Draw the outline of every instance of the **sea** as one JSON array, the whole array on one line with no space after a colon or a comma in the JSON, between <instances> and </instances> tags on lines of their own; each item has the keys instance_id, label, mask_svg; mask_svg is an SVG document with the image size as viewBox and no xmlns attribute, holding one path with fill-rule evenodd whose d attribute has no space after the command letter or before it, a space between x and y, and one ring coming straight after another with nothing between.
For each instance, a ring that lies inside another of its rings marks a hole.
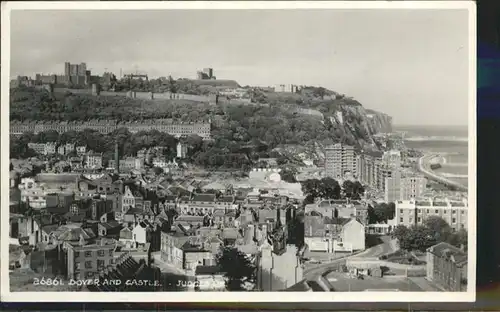
<instances>
[{"instance_id":1,"label":"sea","mask_svg":"<svg viewBox=\"0 0 500 312\"><path fill-rule=\"evenodd\" d=\"M441 167L434 172L467 186L468 176L468 126L396 126L393 131L405 133L405 145L409 148L420 150L427 152L433 152L438 153L443 156L444 162Z\"/></svg>"}]
</instances>

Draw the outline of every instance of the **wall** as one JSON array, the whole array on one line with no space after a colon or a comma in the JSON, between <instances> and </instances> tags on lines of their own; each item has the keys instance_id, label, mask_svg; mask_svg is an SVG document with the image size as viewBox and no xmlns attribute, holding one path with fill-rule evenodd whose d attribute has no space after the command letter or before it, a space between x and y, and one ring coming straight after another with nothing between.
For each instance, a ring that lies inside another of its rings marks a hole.
<instances>
[{"instance_id":1,"label":"wall","mask_svg":"<svg viewBox=\"0 0 500 312\"><path fill-rule=\"evenodd\" d=\"M273 253L271 246L263 246L258 262L257 275L257 287L262 291L276 291L285 289L295 284L303 279L303 269L299 259L297 256L297 248L292 245L288 245L287 250L283 255L279 256Z\"/></svg>"},{"instance_id":2,"label":"wall","mask_svg":"<svg viewBox=\"0 0 500 312\"><path fill-rule=\"evenodd\" d=\"M351 221L343 226L342 232L342 236L343 242L352 244L353 250L365 250L365 233L364 226L360 223L354 220Z\"/></svg>"}]
</instances>

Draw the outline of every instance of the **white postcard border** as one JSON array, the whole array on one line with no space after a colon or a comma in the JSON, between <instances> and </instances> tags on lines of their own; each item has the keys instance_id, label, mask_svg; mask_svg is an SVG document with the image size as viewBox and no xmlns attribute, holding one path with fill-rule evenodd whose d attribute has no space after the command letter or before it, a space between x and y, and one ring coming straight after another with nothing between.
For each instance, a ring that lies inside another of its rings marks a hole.
<instances>
[{"instance_id":1,"label":"white postcard border","mask_svg":"<svg viewBox=\"0 0 500 312\"><path fill-rule=\"evenodd\" d=\"M232 1L174 2L73 2L1 2L2 23L1 32L2 53L1 80L2 85L1 94L2 111L1 118L1 147L2 151L1 164L3 173L9 173L9 104L10 58L10 10L30 9L39 10L104 10L187 9L467 9L469 13L469 163L468 194L469 198L468 231L468 292L398 292L397 295L393 292L282 292L281 296L275 292L222 292L217 294L209 292L150 292L146 293L92 292L58 292L10 292L8 262L7 258L9 241L8 226L1 226L1 294L1 300L5 302L20 302L24 301L41 302L468 302L475 301L476 267L476 132L476 7L474 1L335 1L325 2L315 1L279 2L263 1L241 2ZM7 174L3 174L1 181L1 219L4 224L9 220L9 185Z\"/></svg>"}]
</instances>

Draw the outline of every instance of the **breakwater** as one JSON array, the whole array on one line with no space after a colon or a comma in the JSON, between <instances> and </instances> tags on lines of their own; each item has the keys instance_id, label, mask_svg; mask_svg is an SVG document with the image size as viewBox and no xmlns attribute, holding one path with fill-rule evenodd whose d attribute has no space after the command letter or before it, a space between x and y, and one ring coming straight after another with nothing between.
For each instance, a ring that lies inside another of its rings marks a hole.
<instances>
[{"instance_id":1,"label":"breakwater","mask_svg":"<svg viewBox=\"0 0 500 312\"><path fill-rule=\"evenodd\" d=\"M443 176L436 173L432 171L431 165L434 159L441 157L436 154L431 154L429 155L425 155L419 159L418 166L420 171L429 179L442 183L446 185L452 186L461 191L467 191L468 187L456 182L451 180Z\"/></svg>"}]
</instances>

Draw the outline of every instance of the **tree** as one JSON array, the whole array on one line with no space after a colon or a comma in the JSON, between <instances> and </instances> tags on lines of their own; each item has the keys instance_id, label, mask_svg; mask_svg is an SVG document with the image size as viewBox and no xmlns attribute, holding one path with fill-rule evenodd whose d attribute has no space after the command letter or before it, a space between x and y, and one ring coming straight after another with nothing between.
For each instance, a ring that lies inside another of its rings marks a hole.
<instances>
[{"instance_id":1,"label":"tree","mask_svg":"<svg viewBox=\"0 0 500 312\"><path fill-rule=\"evenodd\" d=\"M399 226L395 229L393 234L398 240L400 248L404 250L411 251L415 250L424 251L437 243L435 236L431 229L427 227L422 225L414 226L408 228Z\"/></svg>"},{"instance_id":2,"label":"tree","mask_svg":"<svg viewBox=\"0 0 500 312\"><path fill-rule=\"evenodd\" d=\"M169 92L173 93L177 93L178 87L176 82L170 75L168 78L168 88Z\"/></svg>"},{"instance_id":3,"label":"tree","mask_svg":"<svg viewBox=\"0 0 500 312\"><path fill-rule=\"evenodd\" d=\"M363 195L365 191L364 187L363 186L359 181L355 181L353 184L353 195L352 199L359 200Z\"/></svg>"},{"instance_id":4,"label":"tree","mask_svg":"<svg viewBox=\"0 0 500 312\"><path fill-rule=\"evenodd\" d=\"M434 234L436 241L440 242L447 241L448 241L452 232L450 225L442 218L438 216L431 216L427 218L426 218L424 222L424 226L425 226L431 230Z\"/></svg>"},{"instance_id":5,"label":"tree","mask_svg":"<svg viewBox=\"0 0 500 312\"><path fill-rule=\"evenodd\" d=\"M320 180L320 196L327 199L338 199L340 198L341 190L339 183L334 179L329 177L326 177Z\"/></svg>"},{"instance_id":6,"label":"tree","mask_svg":"<svg viewBox=\"0 0 500 312\"><path fill-rule=\"evenodd\" d=\"M395 228L392 235L395 238L399 241L404 240L407 235L409 231L409 230L406 226L402 225L399 225L395 227Z\"/></svg>"},{"instance_id":7,"label":"tree","mask_svg":"<svg viewBox=\"0 0 500 312\"><path fill-rule=\"evenodd\" d=\"M256 269L255 265L251 259L234 247L228 246L223 246L216 257L216 261L221 271L225 273L227 290L232 291L243 291L255 287Z\"/></svg>"},{"instance_id":8,"label":"tree","mask_svg":"<svg viewBox=\"0 0 500 312\"><path fill-rule=\"evenodd\" d=\"M349 180L345 180L342 186L343 192L345 197L348 198L352 198L353 196L354 190L354 186L353 182Z\"/></svg>"},{"instance_id":9,"label":"tree","mask_svg":"<svg viewBox=\"0 0 500 312\"><path fill-rule=\"evenodd\" d=\"M281 178L282 180L289 183L296 183L297 181L295 177L295 173L294 170L288 169L284 169L280 172Z\"/></svg>"}]
</instances>

